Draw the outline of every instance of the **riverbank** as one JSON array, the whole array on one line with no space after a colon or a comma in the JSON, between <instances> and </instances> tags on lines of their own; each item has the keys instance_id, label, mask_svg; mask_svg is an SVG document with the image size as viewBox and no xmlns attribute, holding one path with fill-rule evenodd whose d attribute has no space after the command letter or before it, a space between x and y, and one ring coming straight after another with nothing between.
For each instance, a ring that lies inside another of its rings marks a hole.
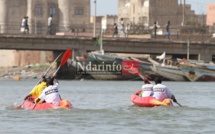
<instances>
[{"instance_id":1,"label":"riverbank","mask_svg":"<svg viewBox=\"0 0 215 134\"><path fill-rule=\"evenodd\" d=\"M39 64L26 66L20 67L1 67L0 70L0 79L12 79L16 80L25 79L35 79L39 78L45 73L48 68L49 68L50 64L46 63L48 64ZM52 72L56 68L54 67L49 71Z\"/></svg>"}]
</instances>

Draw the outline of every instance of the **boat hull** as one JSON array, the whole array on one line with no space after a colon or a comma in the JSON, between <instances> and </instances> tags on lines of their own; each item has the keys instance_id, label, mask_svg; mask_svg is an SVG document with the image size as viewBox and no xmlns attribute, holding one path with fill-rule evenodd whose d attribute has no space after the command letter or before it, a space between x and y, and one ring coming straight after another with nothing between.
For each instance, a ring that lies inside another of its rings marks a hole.
<instances>
[{"instance_id":1,"label":"boat hull","mask_svg":"<svg viewBox=\"0 0 215 134\"><path fill-rule=\"evenodd\" d=\"M172 101L170 99L166 99L163 101L162 102L157 100L153 97L152 96L144 97L140 97L139 94L143 91L141 90L138 91L133 94L132 93L131 100L132 101L134 105L141 107L147 107L162 106L173 106Z\"/></svg>"},{"instance_id":2,"label":"boat hull","mask_svg":"<svg viewBox=\"0 0 215 134\"><path fill-rule=\"evenodd\" d=\"M40 110L55 109L61 108L64 109L68 109L72 108L72 104L67 100L66 99L62 99L58 107L53 106L51 103L46 103L36 104L36 107L34 103L33 104L33 99L28 99L26 100L25 100L22 106L22 108L26 109L35 110Z\"/></svg>"},{"instance_id":3,"label":"boat hull","mask_svg":"<svg viewBox=\"0 0 215 134\"><path fill-rule=\"evenodd\" d=\"M215 81L215 71L212 69L208 69L204 67L194 65L190 64L182 64L181 63L180 68L185 75L189 80L194 82L195 81Z\"/></svg>"},{"instance_id":4,"label":"boat hull","mask_svg":"<svg viewBox=\"0 0 215 134\"><path fill-rule=\"evenodd\" d=\"M162 76L170 80L177 81L187 81L187 79L183 72L181 70L174 66L165 66L155 65L152 67L151 68L153 71L161 76Z\"/></svg>"}]
</instances>

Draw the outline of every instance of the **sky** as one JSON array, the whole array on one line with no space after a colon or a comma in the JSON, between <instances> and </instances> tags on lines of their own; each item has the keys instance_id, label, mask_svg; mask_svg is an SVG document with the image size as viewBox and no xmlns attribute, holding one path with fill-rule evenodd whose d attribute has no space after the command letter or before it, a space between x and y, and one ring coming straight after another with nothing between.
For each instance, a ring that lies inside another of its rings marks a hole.
<instances>
[{"instance_id":1,"label":"sky","mask_svg":"<svg viewBox=\"0 0 215 134\"><path fill-rule=\"evenodd\" d=\"M96 15L98 16L111 15L117 15L118 9L117 11L118 5L118 0L96 0L97 6L96 11L97 9L97 11ZM191 9L195 11L196 14L205 14L206 12L206 4L209 3L215 3L215 0L186 0L187 5L188 4L191 4ZM94 0L91 0L91 15L94 15Z\"/></svg>"}]
</instances>

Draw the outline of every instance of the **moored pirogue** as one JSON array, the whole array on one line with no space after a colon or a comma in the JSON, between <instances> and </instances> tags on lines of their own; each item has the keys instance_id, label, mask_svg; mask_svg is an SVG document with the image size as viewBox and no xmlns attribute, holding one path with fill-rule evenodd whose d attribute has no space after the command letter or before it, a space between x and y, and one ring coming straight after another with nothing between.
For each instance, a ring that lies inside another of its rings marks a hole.
<instances>
[{"instance_id":1,"label":"moored pirogue","mask_svg":"<svg viewBox=\"0 0 215 134\"><path fill-rule=\"evenodd\" d=\"M156 98L151 96L147 97L140 97L139 94L143 91L141 90L138 91L133 94L132 93L131 100L132 101L134 105L142 107L147 107L162 106L173 106L173 104L171 100L169 99L165 99L165 100L161 102L161 101L156 100Z\"/></svg>"},{"instance_id":2,"label":"moored pirogue","mask_svg":"<svg viewBox=\"0 0 215 134\"><path fill-rule=\"evenodd\" d=\"M56 107L50 103L46 103L36 104L36 106L33 102L34 99L32 98L28 98L30 99L25 100L22 106L22 108L26 109L35 110L40 110L55 109L70 109L72 108L72 104L67 100L66 99L62 99L59 105L59 106Z\"/></svg>"}]
</instances>

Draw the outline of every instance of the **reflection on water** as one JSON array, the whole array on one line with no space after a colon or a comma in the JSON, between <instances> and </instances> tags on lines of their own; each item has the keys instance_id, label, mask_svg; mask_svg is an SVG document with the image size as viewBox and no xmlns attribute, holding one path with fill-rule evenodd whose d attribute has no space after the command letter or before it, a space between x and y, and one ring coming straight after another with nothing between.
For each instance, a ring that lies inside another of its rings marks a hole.
<instances>
[{"instance_id":1,"label":"reflection on water","mask_svg":"<svg viewBox=\"0 0 215 134\"><path fill-rule=\"evenodd\" d=\"M150 134L159 133L163 134L166 133L211 133L215 131L214 126L215 115L214 111L215 109L213 95L215 91L213 88L213 83L169 82L162 82L166 85L173 91L179 103L183 105L183 107L179 107L176 103L174 107L165 107L143 108L133 106L130 100L130 97L133 92L140 89L143 82L139 81L60 81L60 92L62 97L67 99L72 102L74 108L70 110L55 109L55 110L38 111L24 110L25 109L18 110L14 107L20 104L25 96L33 87L37 81L31 80L12 81L6 80L1 80L0 82L1 86L0 109L1 120L0 125L1 126L0 133L62 133L79 133L83 134L87 133L100 134L117 134L121 133L125 134L138 133Z\"/></svg>"}]
</instances>

